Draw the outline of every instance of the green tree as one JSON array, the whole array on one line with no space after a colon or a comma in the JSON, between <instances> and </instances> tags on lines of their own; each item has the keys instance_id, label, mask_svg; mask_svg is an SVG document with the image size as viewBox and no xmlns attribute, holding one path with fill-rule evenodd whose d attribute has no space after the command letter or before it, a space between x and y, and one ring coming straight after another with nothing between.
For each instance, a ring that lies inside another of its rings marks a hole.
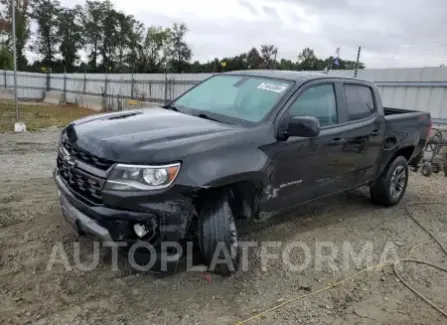
<instances>
[{"instance_id":1,"label":"green tree","mask_svg":"<svg viewBox=\"0 0 447 325\"><path fill-rule=\"evenodd\" d=\"M173 67L175 72L181 73L183 68L187 65L190 60L192 56L192 51L188 45L185 40L186 33L188 32L188 27L184 24L180 24L174 23L171 34L169 55L171 59L171 63Z\"/></svg>"},{"instance_id":2,"label":"green tree","mask_svg":"<svg viewBox=\"0 0 447 325\"><path fill-rule=\"evenodd\" d=\"M162 71L167 59L168 53L169 48L171 40L171 30L168 28L159 27L155 26L152 26L147 29L145 37L142 45L139 64L140 68L143 72L157 72Z\"/></svg>"},{"instance_id":3,"label":"green tree","mask_svg":"<svg viewBox=\"0 0 447 325\"><path fill-rule=\"evenodd\" d=\"M17 62L18 69L23 70L27 67L27 60L25 54L25 48L30 36L30 25L28 12L29 8L28 0L16 0L15 5L16 27L16 40ZM12 52L13 48L12 39L12 0L0 0L0 4L2 4L4 9L0 14L0 35L2 39L2 43L7 46L9 51Z\"/></svg>"},{"instance_id":4,"label":"green tree","mask_svg":"<svg viewBox=\"0 0 447 325\"><path fill-rule=\"evenodd\" d=\"M298 57L298 61L297 68L300 70L308 71L313 70L324 70L325 66L324 61L316 57L314 50L309 48L305 48L299 53Z\"/></svg>"},{"instance_id":5,"label":"green tree","mask_svg":"<svg viewBox=\"0 0 447 325\"><path fill-rule=\"evenodd\" d=\"M262 68L263 60L258 50L254 47L248 52L247 57L247 68L250 69L257 69Z\"/></svg>"},{"instance_id":6,"label":"green tree","mask_svg":"<svg viewBox=\"0 0 447 325\"><path fill-rule=\"evenodd\" d=\"M63 64L69 72L74 71L74 65L79 58L78 51L83 47L83 39L82 35L83 29L81 25L82 19L82 7L78 6L72 9L64 8L60 13L58 17L58 36L60 40L59 50L63 60Z\"/></svg>"},{"instance_id":7,"label":"green tree","mask_svg":"<svg viewBox=\"0 0 447 325\"><path fill-rule=\"evenodd\" d=\"M115 30L114 34L116 38L114 42L115 43L116 53L113 53L116 55L117 61L116 65L117 71L122 72L125 70L125 66L124 66L126 54L127 49L130 42L130 37L132 25L131 24L131 17L126 15L121 12L113 12L115 24L114 25Z\"/></svg>"},{"instance_id":8,"label":"green tree","mask_svg":"<svg viewBox=\"0 0 447 325\"><path fill-rule=\"evenodd\" d=\"M297 65L293 61L286 59L282 58L279 63L277 68L281 70L295 70Z\"/></svg>"},{"instance_id":9,"label":"green tree","mask_svg":"<svg viewBox=\"0 0 447 325\"><path fill-rule=\"evenodd\" d=\"M103 8L102 23L102 31L101 42L99 46L99 50L101 54L102 58L102 63L103 67L107 72L114 71L115 67L114 60L114 56L118 43L118 31L116 28L116 22L118 14L109 0L103 1Z\"/></svg>"},{"instance_id":10,"label":"green tree","mask_svg":"<svg viewBox=\"0 0 447 325\"><path fill-rule=\"evenodd\" d=\"M106 6L104 1L95 1L87 0L85 4L84 9L82 15L82 19L84 27L84 42L88 54L89 62L89 67L92 71L97 72L97 68L100 54L100 50L99 50L103 37L103 25L104 17L106 13Z\"/></svg>"},{"instance_id":11,"label":"green tree","mask_svg":"<svg viewBox=\"0 0 447 325\"><path fill-rule=\"evenodd\" d=\"M273 45L262 45L261 48L262 66L263 68L267 69L271 69L275 68L276 62L276 57L278 52L278 48Z\"/></svg>"},{"instance_id":12,"label":"green tree","mask_svg":"<svg viewBox=\"0 0 447 325\"><path fill-rule=\"evenodd\" d=\"M135 19L131 16L130 23L131 21L131 27L129 31L128 42L129 51L128 49L127 59L128 65L131 69L131 72L138 71L138 64L139 56L142 51L144 34L145 30L144 24Z\"/></svg>"},{"instance_id":13,"label":"green tree","mask_svg":"<svg viewBox=\"0 0 447 325\"><path fill-rule=\"evenodd\" d=\"M56 46L60 41L60 37L58 29L59 23L59 15L62 9L58 0L32 0L31 6L32 10L30 16L37 22L37 36L32 48L35 52L40 54L44 57L43 62L49 67L50 71L57 51Z\"/></svg>"},{"instance_id":14,"label":"green tree","mask_svg":"<svg viewBox=\"0 0 447 325\"><path fill-rule=\"evenodd\" d=\"M247 53L243 53L230 58L225 58L223 59L227 64L225 68L226 71L244 70L248 69L248 55Z\"/></svg>"},{"instance_id":15,"label":"green tree","mask_svg":"<svg viewBox=\"0 0 447 325\"><path fill-rule=\"evenodd\" d=\"M202 64L198 61L194 61L190 66L190 72L193 73L197 73L206 72L202 70L205 68L205 64Z\"/></svg>"},{"instance_id":16,"label":"green tree","mask_svg":"<svg viewBox=\"0 0 447 325\"><path fill-rule=\"evenodd\" d=\"M0 45L0 69L11 70L13 69L13 56L11 52L7 46L6 45L2 45L1 47Z\"/></svg>"}]
</instances>

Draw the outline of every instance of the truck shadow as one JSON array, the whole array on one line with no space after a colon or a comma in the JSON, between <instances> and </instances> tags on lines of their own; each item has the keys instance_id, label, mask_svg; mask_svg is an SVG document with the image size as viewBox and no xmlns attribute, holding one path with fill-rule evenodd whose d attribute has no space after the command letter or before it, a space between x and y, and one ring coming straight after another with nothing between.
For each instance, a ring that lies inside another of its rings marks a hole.
<instances>
[{"instance_id":1,"label":"truck shadow","mask_svg":"<svg viewBox=\"0 0 447 325\"><path fill-rule=\"evenodd\" d=\"M261 242L262 241L276 241L275 235L280 233L280 239L285 242L291 239L300 233L312 230L323 226L327 227L340 222L340 213L343 214L343 220L349 219L362 218L362 213L358 212L376 208L370 200L367 189L358 189L301 205L293 211L283 213L263 222L251 223L243 223L239 225L240 240ZM167 272L162 272L156 267L145 274L159 278L165 278L180 273L192 271L188 268L192 265L183 257L173 271ZM194 245L193 254L193 265L201 267L200 271L196 270L191 272L202 273L206 271L205 262L201 255L198 245ZM126 269L133 273L138 273L138 271L132 268L128 262L128 256L124 253L121 257ZM292 223L294 227L281 227L281 224ZM143 258L141 262L143 265L149 261Z\"/></svg>"},{"instance_id":2,"label":"truck shadow","mask_svg":"<svg viewBox=\"0 0 447 325\"><path fill-rule=\"evenodd\" d=\"M339 221L340 217L337 212L344 210L349 206L349 213L344 213L343 219L361 217L355 212L367 208L373 208L377 207L370 201L369 192L365 189L357 189L343 193L334 195L314 201L302 204L289 211L281 213L267 220L259 222L242 222L239 226L239 232L243 235L252 234L288 222L297 222L297 227L303 225L303 221L306 221L306 229L308 229L320 226L322 220L326 226ZM302 228L293 228L296 230Z\"/></svg>"},{"instance_id":3,"label":"truck shadow","mask_svg":"<svg viewBox=\"0 0 447 325\"><path fill-rule=\"evenodd\" d=\"M343 220L349 219L362 218L363 213L359 212L376 208L371 202L367 190L363 189L358 189L301 205L293 211L280 214L268 220L250 224L246 223L242 223L239 228L240 240L261 242L262 241L274 241L277 233L280 234L280 239L285 242L291 239L300 233L306 232L323 226L327 227L340 222L341 214ZM130 276L136 274L144 274L150 277L159 278L164 278L185 272L191 272L199 274L206 272L205 261L201 255L198 245L195 243L193 247L193 252L192 263L187 261L184 255L175 267L167 271L162 271L157 263L154 267L147 271L141 271L131 265L127 250L120 250L118 257L118 266L120 273L119 278ZM110 250L106 250L102 255L102 263L108 265L112 265L112 255ZM139 265L145 265L149 263L150 255L141 254L136 259ZM281 224L292 224L294 227L281 227ZM192 271L188 268L192 265L200 268ZM184 245L184 253L187 249Z\"/></svg>"}]
</instances>

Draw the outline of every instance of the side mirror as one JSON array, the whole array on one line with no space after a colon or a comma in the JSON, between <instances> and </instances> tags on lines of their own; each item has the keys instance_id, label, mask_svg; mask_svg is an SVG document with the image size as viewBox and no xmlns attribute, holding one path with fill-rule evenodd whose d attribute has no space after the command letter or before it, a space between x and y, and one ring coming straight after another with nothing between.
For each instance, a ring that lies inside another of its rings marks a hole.
<instances>
[{"instance_id":1,"label":"side mirror","mask_svg":"<svg viewBox=\"0 0 447 325\"><path fill-rule=\"evenodd\" d=\"M320 131L320 123L318 119L314 117L310 116L292 116L289 121L287 129L287 136L310 137L315 137L319 135Z\"/></svg>"}]
</instances>

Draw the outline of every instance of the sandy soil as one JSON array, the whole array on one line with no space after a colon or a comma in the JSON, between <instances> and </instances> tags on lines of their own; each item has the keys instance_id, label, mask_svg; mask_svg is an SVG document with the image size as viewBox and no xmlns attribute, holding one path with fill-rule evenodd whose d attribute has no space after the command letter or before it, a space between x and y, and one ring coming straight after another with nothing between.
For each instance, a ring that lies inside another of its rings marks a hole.
<instances>
[{"instance_id":1,"label":"sandy soil","mask_svg":"<svg viewBox=\"0 0 447 325\"><path fill-rule=\"evenodd\" d=\"M61 265L57 265L49 272L46 267L54 245L61 242L71 263L74 243L79 242L81 246L81 257L85 262L92 259L92 238L79 238L66 227L59 209L55 187L51 174L54 164L58 133L57 128L41 132L24 134L1 134L0 142L0 324L234 324L282 302L325 287L357 272L367 265L345 267L341 252L335 260L335 268L326 263L319 269L315 267L316 263L302 271L289 271L280 260L270 260L265 271L261 269L260 248L253 249L250 254L250 269L227 278L211 275L210 279L197 272L180 272L170 276L133 272L123 262L119 271L112 271L110 255L102 251L99 266L91 271L67 270ZM313 255L318 242L332 242L341 251L346 241L358 252L368 241L373 244L373 264L378 263L385 246L390 243L400 258L404 258L414 245L427 242L413 250L413 258L426 260L446 266L447 258L405 214L403 206L412 201L445 201L447 197L447 180L442 174L428 178L412 173L407 194L399 206L387 209L371 205L366 189L336 196L303 207L296 213L279 218L243 235L244 240L282 241L282 246L298 240L310 246ZM447 324L447 319L427 305L399 282L389 266L364 273L335 288L295 301L248 323L253 324L375 324ZM406 265L403 271L407 280L428 297L447 310L447 276L428 267ZM412 207L419 220L440 237L447 233L447 208L440 206ZM290 255L292 261L297 262L303 258L302 250L294 250Z\"/></svg>"}]
</instances>

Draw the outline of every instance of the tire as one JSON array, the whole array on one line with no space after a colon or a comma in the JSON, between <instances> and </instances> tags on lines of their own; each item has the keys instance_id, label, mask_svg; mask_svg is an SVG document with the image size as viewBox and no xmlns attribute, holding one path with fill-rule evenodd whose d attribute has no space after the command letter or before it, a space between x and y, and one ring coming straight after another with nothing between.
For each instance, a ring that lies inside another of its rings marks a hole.
<instances>
[{"instance_id":1,"label":"tire","mask_svg":"<svg viewBox=\"0 0 447 325\"><path fill-rule=\"evenodd\" d=\"M432 168L432 164L429 162L425 162L422 167L421 172L422 175L426 177L432 176L431 175L433 170Z\"/></svg>"},{"instance_id":2,"label":"tire","mask_svg":"<svg viewBox=\"0 0 447 325\"><path fill-rule=\"evenodd\" d=\"M210 199L203 205L199 214L199 244L203 256L208 263L209 271L225 276L230 275L236 271L239 263L240 251L238 245L236 224L235 219L229 203L230 193L223 193L212 199Z\"/></svg>"},{"instance_id":3,"label":"tire","mask_svg":"<svg viewBox=\"0 0 447 325\"><path fill-rule=\"evenodd\" d=\"M433 159L432 165L432 169L433 173L437 174L443 169L443 165L441 160L439 159L435 159L434 161Z\"/></svg>"},{"instance_id":4,"label":"tire","mask_svg":"<svg viewBox=\"0 0 447 325\"><path fill-rule=\"evenodd\" d=\"M409 174L407 161L405 157L401 156L395 158L381 176L376 181L373 186L370 187L371 198L374 203L387 207L393 206L399 203L405 193L408 182L408 178Z\"/></svg>"}]
</instances>

